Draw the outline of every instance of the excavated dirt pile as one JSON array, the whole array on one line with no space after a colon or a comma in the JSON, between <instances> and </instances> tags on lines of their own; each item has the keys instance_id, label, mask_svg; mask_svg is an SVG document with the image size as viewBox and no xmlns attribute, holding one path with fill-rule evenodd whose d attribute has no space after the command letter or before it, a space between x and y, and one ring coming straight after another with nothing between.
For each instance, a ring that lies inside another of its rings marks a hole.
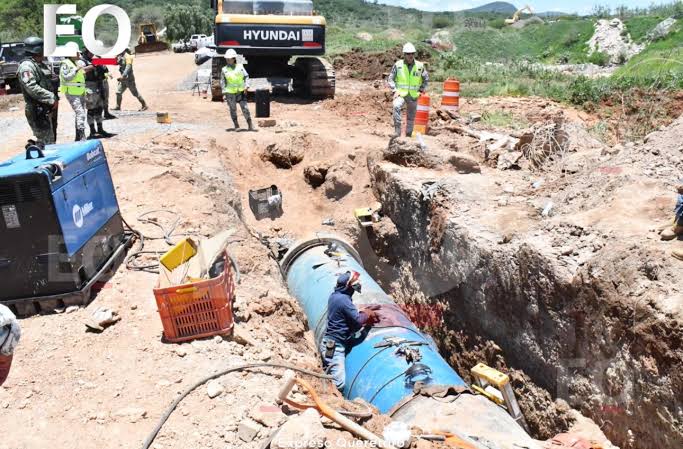
<instances>
[{"instance_id":1,"label":"excavated dirt pile","mask_svg":"<svg viewBox=\"0 0 683 449\"><path fill-rule=\"evenodd\" d=\"M647 137L644 141L624 147L578 149L573 155L576 170L564 171L556 163L539 172L528 169L502 171L482 165L482 173L456 174L454 170L406 167L405 158L384 157L397 152L393 141L388 150L368 156L373 189L391 226L377 225L370 240L381 259L377 272L394 273L397 289L420 310L438 311L433 335L454 365L484 361L525 373L513 382L524 413L536 436L543 437L561 429L570 420L561 399L595 421L613 442L624 449L679 448L683 437L683 279L680 275L683 268L668 252L682 242L662 243L654 231L659 223L670 222L675 199L672 186L683 171L683 118L670 127ZM449 150L437 139L425 137L427 159ZM458 372L465 373L472 366L461 366ZM400 151L411 153L409 145ZM551 394L543 395L538 386Z\"/></svg>"},{"instance_id":2,"label":"excavated dirt pile","mask_svg":"<svg viewBox=\"0 0 683 449\"><path fill-rule=\"evenodd\" d=\"M388 76L394 63L403 57L402 48L400 46L388 51L379 53L367 53L360 49L354 49L350 52L337 57L333 62L335 69L352 78L368 81L384 79ZM417 59L421 61L428 61L431 57L430 53L419 49L417 55Z\"/></svg>"}]
</instances>

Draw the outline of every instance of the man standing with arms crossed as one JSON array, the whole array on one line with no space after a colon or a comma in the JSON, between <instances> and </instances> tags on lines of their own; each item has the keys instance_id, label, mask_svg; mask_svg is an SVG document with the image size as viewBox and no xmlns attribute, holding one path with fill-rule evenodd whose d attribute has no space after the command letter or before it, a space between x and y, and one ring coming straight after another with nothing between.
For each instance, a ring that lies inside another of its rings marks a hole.
<instances>
[{"instance_id":1,"label":"man standing with arms crossed","mask_svg":"<svg viewBox=\"0 0 683 449\"><path fill-rule=\"evenodd\" d=\"M394 95L393 108L393 114L395 130L395 136L401 136L401 114L404 104L407 110L407 118L406 137L412 136L417 106L417 100L420 94L425 92L429 79L428 73L423 63L415 60L416 49L412 43L406 43L403 48L404 59L397 61L393 67L388 78L388 83Z\"/></svg>"}]
</instances>

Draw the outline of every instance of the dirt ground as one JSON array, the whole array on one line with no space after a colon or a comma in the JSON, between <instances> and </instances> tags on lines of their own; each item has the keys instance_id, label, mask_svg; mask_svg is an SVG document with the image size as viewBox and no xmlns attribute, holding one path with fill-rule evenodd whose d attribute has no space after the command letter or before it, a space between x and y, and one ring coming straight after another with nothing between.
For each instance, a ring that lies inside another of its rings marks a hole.
<instances>
[{"instance_id":1,"label":"dirt ground","mask_svg":"<svg viewBox=\"0 0 683 449\"><path fill-rule=\"evenodd\" d=\"M367 154L386 147L392 131L388 97L380 86L342 77L337 84L337 99L311 103L285 98L271 103L271 114L277 125L260 129L257 133L225 131L231 126L226 107L179 88L195 68L191 55L164 53L137 56L135 69L138 88L150 106L149 112L137 112L138 102L126 93L119 119L105 122L106 129L118 135L104 142L122 213L130 224L147 235L159 235L159 228L138 222L139 215L151 211L163 224L172 222L171 210L181 219L174 235L208 236L220 230L234 228L238 239L230 246L240 264L242 280L237 290L237 324L241 337L233 340L217 338L179 345L161 343L161 325L152 291L157 275L121 268L88 308L69 313L21 319L23 337L8 381L0 389L0 422L4 423L0 449L51 447L88 448L138 448L172 399L198 379L227 366L260 361L285 362L316 370L319 362L301 313L281 282L278 267L253 235L296 239L323 230L354 238L359 234L352 210L375 202L367 166ZM272 411L281 371L263 369L220 379L226 393L209 400L204 386L189 396L165 425L153 447L157 449L181 448L258 447L280 416ZM31 133L23 117L23 104L14 98L0 100L0 126L3 130L0 161L18 154ZM257 221L249 209L248 191L276 184L282 190L284 215L276 219ZM498 99L464 103L464 114L492 107L528 110L529 122L558 105L539 105L537 100ZM637 193L643 202L654 197L661 200L648 210L647 220L629 224L628 232L648 232L651 221L666 221L668 204L660 187L647 186ZM86 333L83 321L99 305L118 310L123 320L100 334ZM529 206L522 199L491 218L499 229L526 226ZM512 195L499 191L510 182L518 193L527 180L486 169L496 180L484 184L489 199ZM60 113L59 142L73 140L73 115L64 101ZM290 168L279 168L263 156L274 149L304 158ZM238 425L248 419L259 422L259 436L247 443L237 438ZM624 224L609 218L619 214L613 209L604 217L586 216L578 218L607 228ZM309 168L323 168L328 178L316 189L307 182L305 174ZM156 123L156 111L169 112L173 123L165 126ZM151 240L146 249L165 250L163 240ZM593 118L569 111L571 118L587 123ZM321 224L331 218L332 226Z\"/></svg>"}]
</instances>

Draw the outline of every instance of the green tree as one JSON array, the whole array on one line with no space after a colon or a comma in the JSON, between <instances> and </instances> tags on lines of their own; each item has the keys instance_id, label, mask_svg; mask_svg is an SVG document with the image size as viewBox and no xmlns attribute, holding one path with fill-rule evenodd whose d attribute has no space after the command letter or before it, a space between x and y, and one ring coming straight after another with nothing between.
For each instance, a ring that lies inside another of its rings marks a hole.
<instances>
[{"instance_id":1,"label":"green tree","mask_svg":"<svg viewBox=\"0 0 683 449\"><path fill-rule=\"evenodd\" d=\"M210 11L193 4L192 6L173 6L169 8L164 16L164 24L167 28L167 35L170 40L187 39L193 34L210 34L212 22Z\"/></svg>"}]
</instances>

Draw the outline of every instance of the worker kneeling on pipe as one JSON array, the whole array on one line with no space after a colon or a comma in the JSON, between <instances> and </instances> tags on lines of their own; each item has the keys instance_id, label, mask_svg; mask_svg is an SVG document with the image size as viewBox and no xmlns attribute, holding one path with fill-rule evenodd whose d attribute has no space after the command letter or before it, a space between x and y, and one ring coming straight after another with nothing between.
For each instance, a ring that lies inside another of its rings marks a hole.
<instances>
[{"instance_id":1,"label":"worker kneeling on pipe","mask_svg":"<svg viewBox=\"0 0 683 449\"><path fill-rule=\"evenodd\" d=\"M333 377L337 389L342 391L345 384L345 357L354 345L361 342L366 336L371 326L379 321L373 308L360 313L352 301L353 293L361 291L360 274L354 271L344 273L338 277L335 289L328 299L328 313L327 328L320 347L324 369Z\"/></svg>"}]
</instances>

